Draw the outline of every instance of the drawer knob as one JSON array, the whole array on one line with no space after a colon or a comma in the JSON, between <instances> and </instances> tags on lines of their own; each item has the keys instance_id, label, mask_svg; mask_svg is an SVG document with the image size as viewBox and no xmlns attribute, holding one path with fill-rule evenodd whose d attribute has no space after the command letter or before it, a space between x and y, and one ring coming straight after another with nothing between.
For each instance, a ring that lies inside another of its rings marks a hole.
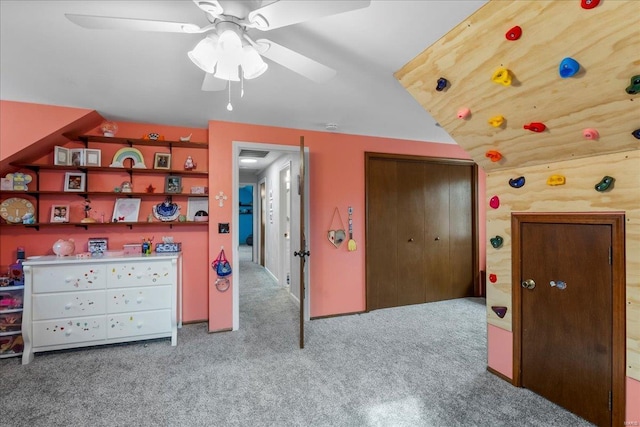
<instances>
[{"instance_id":1,"label":"drawer knob","mask_svg":"<svg viewBox=\"0 0 640 427\"><path fill-rule=\"evenodd\" d=\"M65 309L68 310L72 307L72 303L70 302L65 305Z\"/></svg>"},{"instance_id":2,"label":"drawer knob","mask_svg":"<svg viewBox=\"0 0 640 427\"><path fill-rule=\"evenodd\" d=\"M143 297L138 297L136 301L138 304L142 303L144 299Z\"/></svg>"},{"instance_id":3,"label":"drawer knob","mask_svg":"<svg viewBox=\"0 0 640 427\"><path fill-rule=\"evenodd\" d=\"M65 280L66 283L70 283L73 282L73 277L66 277Z\"/></svg>"},{"instance_id":4,"label":"drawer knob","mask_svg":"<svg viewBox=\"0 0 640 427\"><path fill-rule=\"evenodd\" d=\"M143 325L143 323L141 320L139 323L138 321L137 328L140 329L141 329Z\"/></svg>"},{"instance_id":5,"label":"drawer knob","mask_svg":"<svg viewBox=\"0 0 640 427\"><path fill-rule=\"evenodd\" d=\"M72 334L72 330L71 329L67 329L65 332L65 336L70 336Z\"/></svg>"}]
</instances>

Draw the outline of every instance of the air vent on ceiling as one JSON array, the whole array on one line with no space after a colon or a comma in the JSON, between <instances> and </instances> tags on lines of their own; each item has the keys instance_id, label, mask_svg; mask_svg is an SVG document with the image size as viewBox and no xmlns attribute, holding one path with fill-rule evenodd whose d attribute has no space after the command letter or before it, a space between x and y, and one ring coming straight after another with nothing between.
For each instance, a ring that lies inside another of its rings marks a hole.
<instances>
[{"instance_id":1,"label":"air vent on ceiling","mask_svg":"<svg viewBox=\"0 0 640 427\"><path fill-rule=\"evenodd\" d=\"M248 157L261 158L265 158L269 153L268 151L252 150L242 149L240 152L239 157Z\"/></svg>"}]
</instances>

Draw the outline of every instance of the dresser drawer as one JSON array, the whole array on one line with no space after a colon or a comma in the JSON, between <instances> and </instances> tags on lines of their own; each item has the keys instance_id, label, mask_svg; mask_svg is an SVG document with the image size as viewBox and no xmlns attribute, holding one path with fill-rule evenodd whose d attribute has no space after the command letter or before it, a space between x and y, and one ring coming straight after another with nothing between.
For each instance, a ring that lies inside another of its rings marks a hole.
<instances>
[{"instance_id":1,"label":"dresser drawer","mask_svg":"<svg viewBox=\"0 0 640 427\"><path fill-rule=\"evenodd\" d=\"M159 310L155 311L151 311L111 315L107 315L107 338L119 338L144 335L167 333L171 333L172 329L171 322L171 310Z\"/></svg>"},{"instance_id":2,"label":"dresser drawer","mask_svg":"<svg viewBox=\"0 0 640 427\"><path fill-rule=\"evenodd\" d=\"M79 264L76 265L38 266L32 267L33 281L33 293L40 293L66 291L103 289L106 287L106 278L105 269L106 265L102 264Z\"/></svg>"},{"instance_id":3,"label":"dresser drawer","mask_svg":"<svg viewBox=\"0 0 640 427\"><path fill-rule=\"evenodd\" d=\"M140 311L164 309L170 309L172 298L170 285L163 285L163 286L111 289L107 290L107 313L119 313L135 311Z\"/></svg>"},{"instance_id":4,"label":"dresser drawer","mask_svg":"<svg viewBox=\"0 0 640 427\"><path fill-rule=\"evenodd\" d=\"M139 259L135 262L126 262L109 264L107 274L107 287L112 288L135 286L168 285L175 282L175 275L171 260L153 261L140 261Z\"/></svg>"},{"instance_id":5,"label":"dresser drawer","mask_svg":"<svg viewBox=\"0 0 640 427\"><path fill-rule=\"evenodd\" d=\"M106 303L106 291L90 291L68 292L40 294L33 295L32 302L32 316L33 320L42 320L83 316L99 315L105 313Z\"/></svg>"},{"instance_id":6,"label":"dresser drawer","mask_svg":"<svg viewBox=\"0 0 640 427\"><path fill-rule=\"evenodd\" d=\"M38 347L103 340L106 338L105 321L105 316L94 316L42 321L37 321L32 323L33 337L33 346Z\"/></svg>"}]
</instances>

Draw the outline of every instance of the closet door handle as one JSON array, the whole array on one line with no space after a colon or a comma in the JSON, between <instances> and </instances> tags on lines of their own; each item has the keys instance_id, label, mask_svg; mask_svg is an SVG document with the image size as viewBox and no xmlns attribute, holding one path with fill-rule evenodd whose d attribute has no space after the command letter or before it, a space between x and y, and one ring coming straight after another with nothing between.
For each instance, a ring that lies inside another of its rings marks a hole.
<instances>
[{"instance_id":1,"label":"closet door handle","mask_svg":"<svg viewBox=\"0 0 640 427\"><path fill-rule=\"evenodd\" d=\"M413 238L409 238L408 241L408 242L412 242L415 240Z\"/></svg>"},{"instance_id":2,"label":"closet door handle","mask_svg":"<svg viewBox=\"0 0 640 427\"><path fill-rule=\"evenodd\" d=\"M433 240L438 241L440 240L440 237L434 237L436 238Z\"/></svg>"}]
</instances>

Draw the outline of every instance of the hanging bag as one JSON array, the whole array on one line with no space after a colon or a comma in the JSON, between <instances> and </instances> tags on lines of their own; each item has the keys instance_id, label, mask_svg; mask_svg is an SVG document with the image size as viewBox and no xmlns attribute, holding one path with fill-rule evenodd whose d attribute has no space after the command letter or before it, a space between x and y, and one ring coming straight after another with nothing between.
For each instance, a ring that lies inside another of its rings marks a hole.
<instances>
[{"instance_id":1,"label":"hanging bag","mask_svg":"<svg viewBox=\"0 0 640 427\"><path fill-rule=\"evenodd\" d=\"M213 261L212 266L213 269L219 277L223 277L231 275L232 269L230 264L226 258L225 253L223 248L219 254L217 258Z\"/></svg>"}]
</instances>

